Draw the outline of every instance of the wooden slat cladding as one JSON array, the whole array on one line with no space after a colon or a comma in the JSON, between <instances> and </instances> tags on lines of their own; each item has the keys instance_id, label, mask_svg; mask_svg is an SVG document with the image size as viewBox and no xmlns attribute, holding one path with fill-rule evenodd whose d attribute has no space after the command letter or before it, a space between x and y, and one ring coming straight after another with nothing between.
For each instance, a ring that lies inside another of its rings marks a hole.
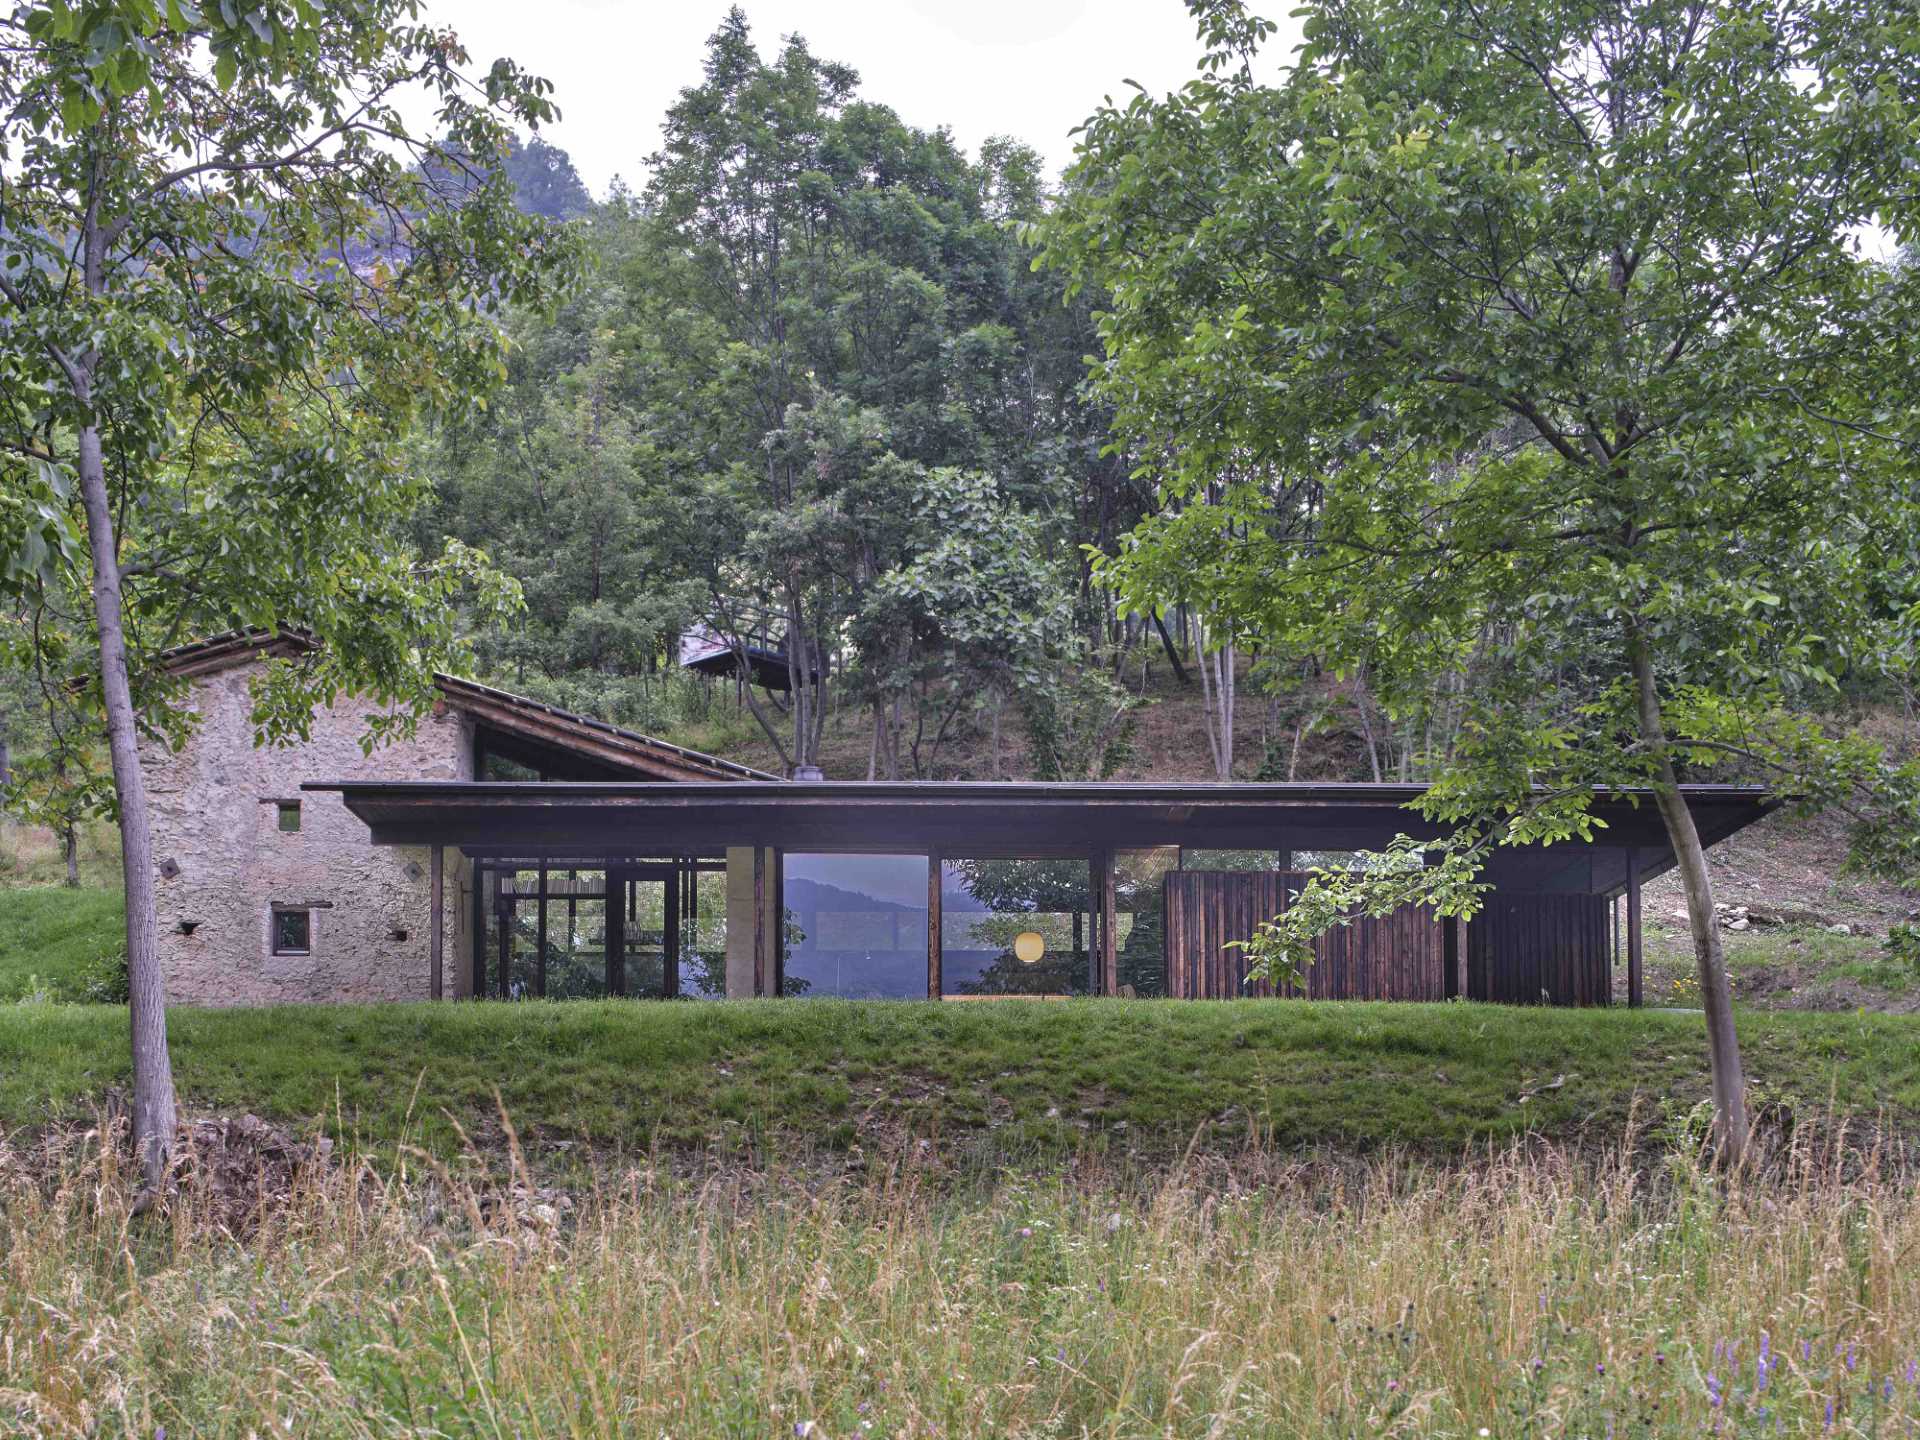
<instances>
[{"instance_id":1,"label":"wooden slat cladding","mask_svg":"<svg viewBox=\"0 0 1920 1440\"><path fill-rule=\"evenodd\" d=\"M1273 993L1265 984L1247 986L1245 952L1228 944L1251 938L1260 923L1284 911L1290 893L1304 886L1309 876L1296 872L1225 872L1183 871L1167 875L1164 896L1169 995L1190 998L1225 998ZM1318 999L1439 1000L1445 998L1445 929L1428 911L1409 906L1382 918L1361 917L1322 936L1316 944L1316 958L1305 977L1305 996Z\"/></svg>"},{"instance_id":2,"label":"wooden slat cladding","mask_svg":"<svg viewBox=\"0 0 1920 1440\"><path fill-rule=\"evenodd\" d=\"M1611 997L1611 942L1607 896L1527 894L1504 896L1495 893L1467 928L1467 993L1470 999L1520 1004L1606 1005Z\"/></svg>"}]
</instances>

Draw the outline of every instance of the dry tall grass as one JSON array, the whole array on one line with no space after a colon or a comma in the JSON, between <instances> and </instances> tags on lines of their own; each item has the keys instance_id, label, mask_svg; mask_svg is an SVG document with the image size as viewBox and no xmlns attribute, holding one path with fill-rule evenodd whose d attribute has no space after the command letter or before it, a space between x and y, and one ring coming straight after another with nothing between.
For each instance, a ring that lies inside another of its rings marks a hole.
<instances>
[{"instance_id":1,"label":"dry tall grass","mask_svg":"<svg viewBox=\"0 0 1920 1440\"><path fill-rule=\"evenodd\" d=\"M569 1209L536 1195L488 1196L433 1173L330 1168L304 1176L264 1214L231 1227L190 1194L162 1220L130 1220L123 1168L94 1138L54 1162L0 1155L0 1428L56 1436L1189 1436L1910 1434L1920 1415L1914 1360L1920 1357L1920 1199L1907 1182L1798 1157L1781 1177L1727 1185L1680 1163L1589 1162L1520 1149L1443 1169L1387 1159L1342 1169L1257 1156L1218 1174L1187 1169L1146 1182L1013 1178L957 1188L895 1166L848 1184L741 1176L695 1184L640 1170L604 1183Z\"/></svg>"}]
</instances>

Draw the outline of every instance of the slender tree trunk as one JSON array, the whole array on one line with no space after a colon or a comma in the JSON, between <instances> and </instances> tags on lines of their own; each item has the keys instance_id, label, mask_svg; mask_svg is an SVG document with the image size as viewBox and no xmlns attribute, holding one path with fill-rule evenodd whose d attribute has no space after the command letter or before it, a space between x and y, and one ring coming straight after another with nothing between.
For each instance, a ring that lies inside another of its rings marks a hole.
<instances>
[{"instance_id":1,"label":"slender tree trunk","mask_svg":"<svg viewBox=\"0 0 1920 1440\"><path fill-rule=\"evenodd\" d=\"M1673 848L1686 899L1708 1037L1712 1093L1715 1106L1715 1135L1723 1161L1736 1166L1744 1155L1748 1134L1743 1067L1731 1005L1731 994L1704 850L1691 812L1679 791L1658 697L1650 651L1636 623L1629 622L1629 656L1634 674L1640 735L1656 765L1656 799Z\"/></svg>"},{"instance_id":2,"label":"slender tree trunk","mask_svg":"<svg viewBox=\"0 0 1920 1440\"><path fill-rule=\"evenodd\" d=\"M78 467L93 570L93 592L111 762L115 782L123 857L133 1078L133 1137L144 1180L143 1208L157 1196L169 1162L178 1114L167 1043L164 983L157 952L157 913L149 809L140 762L123 627L122 597L115 539L98 428L88 424L77 436ZM90 387L82 385L78 400L87 406Z\"/></svg>"},{"instance_id":3,"label":"slender tree trunk","mask_svg":"<svg viewBox=\"0 0 1920 1440\"><path fill-rule=\"evenodd\" d=\"M80 878L77 857L77 829L70 821L62 829L63 854L65 866L65 886L76 889L80 887Z\"/></svg>"}]
</instances>

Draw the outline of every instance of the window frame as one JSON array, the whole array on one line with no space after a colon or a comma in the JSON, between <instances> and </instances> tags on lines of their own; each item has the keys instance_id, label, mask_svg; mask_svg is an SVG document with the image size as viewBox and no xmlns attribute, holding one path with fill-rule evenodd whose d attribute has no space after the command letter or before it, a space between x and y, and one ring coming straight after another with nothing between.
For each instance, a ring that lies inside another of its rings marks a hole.
<instances>
[{"instance_id":1,"label":"window frame","mask_svg":"<svg viewBox=\"0 0 1920 1440\"><path fill-rule=\"evenodd\" d=\"M270 907L269 916L268 951L272 957L298 958L311 956L314 952L315 929L314 916L315 907L304 905L284 905L276 903ZM301 948L283 947L281 943L280 925L282 916L300 915L304 923L305 943Z\"/></svg>"}]
</instances>

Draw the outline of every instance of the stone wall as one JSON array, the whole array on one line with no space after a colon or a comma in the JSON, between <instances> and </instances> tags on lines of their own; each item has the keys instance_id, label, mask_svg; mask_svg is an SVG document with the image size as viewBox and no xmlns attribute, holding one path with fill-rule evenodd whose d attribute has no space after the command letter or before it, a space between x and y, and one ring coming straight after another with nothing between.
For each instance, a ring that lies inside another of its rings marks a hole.
<instances>
[{"instance_id":1,"label":"stone wall","mask_svg":"<svg viewBox=\"0 0 1920 1440\"><path fill-rule=\"evenodd\" d=\"M315 1001L419 1000L429 998L429 852L423 847L374 847L365 824L349 813L337 795L301 792L304 781L396 779L453 780L471 778L472 727L451 712L422 719L413 739L363 753L366 705L347 698L315 713L309 741L283 749L253 745L248 683L258 666L250 663L196 679L188 704L202 718L179 753L151 741L142 749L154 824L160 954L170 1001L217 1005ZM449 851L444 882L444 995L464 993L470 970L470 870L457 851ZM274 954L269 933L274 907L306 907L310 917L309 954ZM299 804L298 830L281 830L282 802Z\"/></svg>"}]
</instances>

